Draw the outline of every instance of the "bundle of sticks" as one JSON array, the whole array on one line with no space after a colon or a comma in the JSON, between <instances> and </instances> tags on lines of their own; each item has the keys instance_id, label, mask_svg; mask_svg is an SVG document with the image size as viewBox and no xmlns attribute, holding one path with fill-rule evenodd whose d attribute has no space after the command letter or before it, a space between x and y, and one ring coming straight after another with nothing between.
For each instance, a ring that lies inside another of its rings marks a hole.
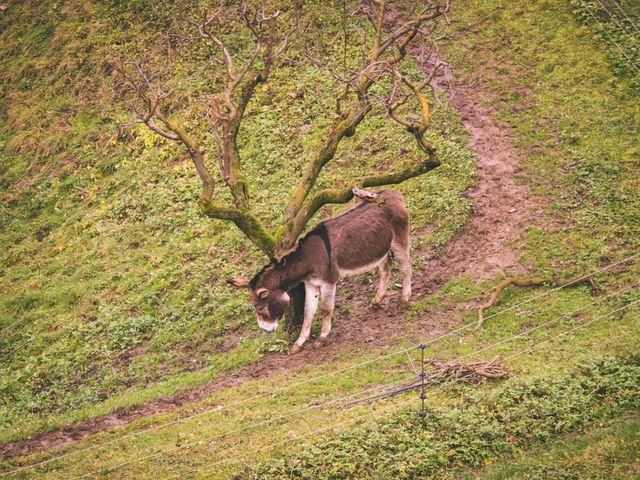
<instances>
[{"instance_id":1,"label":"bundle of sticks","mask_svg":"<svg viewBox=\"0 0 640 480\"><path fill-rule=\"evenodd\" d=\"M441 383L445 381L450 381L453 383L462 382L477 385L487 381L487 379L495 379L508 377L509 373L504 366L500 365L501 357L498 355L488 362L480 361L471 362L466 364L454 362L449 362L436 359L430 359L426 361L424 366L425 372L424 385L429 386ZM352 401L344 406L348 406L369 401L386 398L403 393L407 391L421 388L423 383L419 373L416 379L398 387L386 390L379 394L370 397L362 398ZM431 366L435 368L428 369Z\"/></svg>"}]
</instances>

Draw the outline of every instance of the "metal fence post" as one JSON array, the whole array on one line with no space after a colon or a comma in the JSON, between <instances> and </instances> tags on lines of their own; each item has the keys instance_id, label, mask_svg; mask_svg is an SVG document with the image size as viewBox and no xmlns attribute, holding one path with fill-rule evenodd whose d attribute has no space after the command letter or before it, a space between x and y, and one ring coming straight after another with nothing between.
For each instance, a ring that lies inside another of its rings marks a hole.
<instances>
[{"instance_id":1,"label":"metal fence post","mask_svg":"<svg viewBox=\"0 0 640 480\"><path fill-rule=\"evenodd\" d=\"M421 385L419 399L420 397L421 405L419 415L423 422L426 416L425 407L425 401L426 397L425 392L425 379L426 375L424 367L424 354L426 345L421 343L419 347L421 351L421 369L420 373Z\"/></svg>"}]
</instances>

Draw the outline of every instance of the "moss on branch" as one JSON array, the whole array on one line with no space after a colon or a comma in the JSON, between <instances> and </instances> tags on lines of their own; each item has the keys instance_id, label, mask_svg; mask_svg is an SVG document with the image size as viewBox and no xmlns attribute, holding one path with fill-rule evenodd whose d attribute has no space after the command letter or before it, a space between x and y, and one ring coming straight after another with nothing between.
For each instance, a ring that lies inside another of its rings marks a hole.
<instances>
[{"instance_id":1,"label":"moss on branch","mask_svg":"<svg viewBox=\"0 0 640 480\"><path fill-rule=\"evenodd\" d=\"M259 249L269 257L273 256L275 249L275 242L273 237L266 229L260 220L251 211L225 207L215 204L210 201L200 201L199 204L204 214L212 218L232 221Z\"/></svg>"},{"instance_id":2,"label":"moss on branch","mask_svg":"<svg viewBox=\"0 0 640 480\"><path fill-rule=\"evenodd\" d=\"M326 164L333 159L339 145L343 138L353 136L356 128L364 119L371 108L370 103L364 103L358 110L354 111L345 119L339 121L333 128L324 144L318 151L315 157L307 166L299 182L291 196L284 215L284 224L293 221L302 208L320 173Z\"/></svg>"}]
</instances>

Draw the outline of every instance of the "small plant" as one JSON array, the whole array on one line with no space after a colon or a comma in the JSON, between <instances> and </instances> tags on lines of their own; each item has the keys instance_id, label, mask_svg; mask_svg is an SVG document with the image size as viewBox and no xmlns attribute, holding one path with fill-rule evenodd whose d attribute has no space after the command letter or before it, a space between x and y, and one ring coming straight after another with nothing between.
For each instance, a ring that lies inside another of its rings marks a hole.
<instances>
[{"instance_id":1,"label":"small plant","mask_svg":"<svg viewBox=\"0 0 640 480\"><path fill-rule=\"evenodd\" d=\"M259 353L289 353L289 344L286 340L280 339L276 339L274 340L265 342L260 346Z\"/></svg>"}]
</instances>

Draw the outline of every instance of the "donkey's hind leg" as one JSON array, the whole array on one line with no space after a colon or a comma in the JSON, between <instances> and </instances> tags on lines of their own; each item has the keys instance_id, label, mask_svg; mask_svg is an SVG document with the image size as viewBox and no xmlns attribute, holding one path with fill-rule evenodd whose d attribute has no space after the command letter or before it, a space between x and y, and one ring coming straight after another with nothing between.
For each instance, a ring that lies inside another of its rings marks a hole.
<instances>
[{"instance_id":1,"label":"donkey's hind leg","mask_svg":"<svg viewBox=\"0 0 640 480\"><path fill-rule=\"evenodd\" d=\"M402 302L408 305L412 290L411 286L412 278L412 269L409 250L409 244L408 231L407 235L397 239L393 242L391 247L395 257L398 261L400 265L400 269L403 276L402 289Z\"/></svg>"},{"instance_id":2,"label":"donkey's hind leg","mask_svg":"<svg viewBox=\"0 0 640 480\"><path fill-rule=\"evenodd\" d=\"M391 262L388 253L380 263L378 267L380 272L380 278L377 293L372 303L373 307L379 307L387 292L388 288L389 281L391 273Z\"/></svg>"},{"instance_id":3,"label":"donkey's hind leg","mask_svg":"<svg viewBox=\"0 0 640 480\"><path fill-rule=\"evenodd\" d=\"M321 318L322 323L320 335L319 336L314 344L314 347L318 347L326 343L326 339L330 332L332 325L331 323L335 302L336 284L327 283L320 287L321 300L320 304Z\"/></svg>"}]
</instances>

